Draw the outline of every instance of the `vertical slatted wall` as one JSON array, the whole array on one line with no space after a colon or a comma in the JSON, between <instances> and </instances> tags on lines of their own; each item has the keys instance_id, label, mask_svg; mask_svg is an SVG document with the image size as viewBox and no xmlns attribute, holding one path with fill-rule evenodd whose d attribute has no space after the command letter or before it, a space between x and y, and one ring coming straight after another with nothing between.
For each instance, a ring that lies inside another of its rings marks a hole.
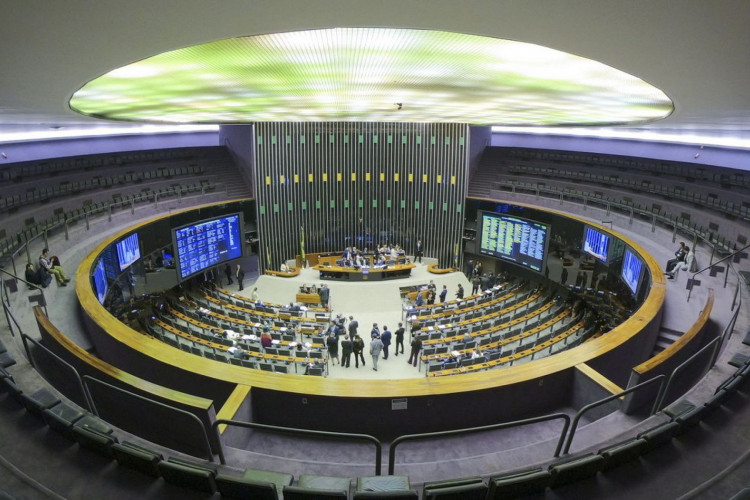
<instances>
[{"instance_id":1,"label":"vertical slatted wall","mask_svg":"<svg viewBox=\"0 0 750 500\"><path fill-rule=\"evenodd\" d=\"M449 267L460 261L462 225L466 191L466 174L469 150L469 127L464 124L356 123L260 123L255 125L255 180L260 248L261 269L278 269L283 262L299 254L303 229L306 253L340 251L349 245L369 248L386 241L401 245L412 256L417 238L422 238L426 257L437 257L441 266Z\"/></svg>"}]
</instances>

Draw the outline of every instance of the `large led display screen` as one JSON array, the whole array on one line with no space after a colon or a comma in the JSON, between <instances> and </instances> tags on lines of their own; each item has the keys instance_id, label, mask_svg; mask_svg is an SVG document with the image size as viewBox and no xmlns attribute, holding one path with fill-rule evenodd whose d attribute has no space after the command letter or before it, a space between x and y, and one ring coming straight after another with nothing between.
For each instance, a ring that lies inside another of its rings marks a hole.
<instances>
[{"instance_id":1,"label":"large led display screen","mask_svg":"<svg viewBox=\"0 0 750 500\"><path fill-rule=\"evenodd\" d=\"M242 234L243 223L241 214L232 214L199 222L178 228L173 231L173 239L180 279L185 279L206 269L224 262L241 257L243 253Z\"/></svg>"},{"instance_id":2,"label":"large led display screen","mask_svg":"<svg viewBox=\"0 0 750 500\"><path fill-rule=\"evenodd\" d=\"M141 257L138 235L138 233L134 233L116 243L119 266L121 273Z\"/></svg>"},{"instance_id":3,"label":"large led display screen","mask_svg":"<svg viewBox=\"0 0 750 500\"><path fill-rule=\"evenodd\" d=\"M587 226L584 232L583 250L587 253L606 263L608 259L608 251L610 239L609 235L603 233Z\"/></svg>"},{"instance_id":4,"label":"large led display screen","mask_svg":"<svg viewBox=\"0 0 750 500\"><path fill-rule=\"evenodd\" d=\"M105 300L108 288L108 283L105 270L104 261L100 258L98 261L93 274L93 280L94 286L98 301L103 304Z\"/></svg>"},{"instance_id":5,"label":"large led display screen","mask_svg":"<svg viewBox=\"0 0 750 500\"><path fill-rule=\"evenodd\" d=\"M621 277L631 291L635 295L638 289L643 268L643 263L628 247L624 254L623 263L621 271Z\"/></svg>"},{"instance_id":6,"label":"large led display screen","mask_svg":"<svg viewBox=\"0 0 750 500\"><path fill-rule=\"evenodd\" d=\"M481 226L480 253L510 261L538 272L544 269L548 241L549 227L545 224L508 215L497 214L488 212L480 212Z\"/></svg>"},{"instance_id":7,"label":"large led display screen","mask_svg":"<svg viewBox=\"0 0 750 500\"><path fill-rule=\"evenodd\" d=\"M674 108L669 96L641 79L600 62L534 44L461 33L426 30L357 27L324 29L237 37L169 51L117 68L86 83L70 98L70 108L85 115L114 120L168 123L330 122L343 121L421 123L464 123L488 125L606 125L649 122L667 117Z\"/></svg>"}]
</instances>

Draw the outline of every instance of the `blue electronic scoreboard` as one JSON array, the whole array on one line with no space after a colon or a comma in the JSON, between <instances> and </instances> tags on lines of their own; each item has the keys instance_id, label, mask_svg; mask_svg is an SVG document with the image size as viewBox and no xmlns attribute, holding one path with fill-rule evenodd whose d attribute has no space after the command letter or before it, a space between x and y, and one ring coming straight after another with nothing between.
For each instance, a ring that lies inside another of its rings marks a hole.
<instances>
[{"instance_id":1,"label":"blue electronic scoreboard","mask_svg":"<svg viewBox=\"0 0 750 500\"><path fill-rule=\"evenodd\" d=\"M608 261L608 252L610 239L609 235L603 233L592 228L586 225L584 234L583 249L585 252L595 257L605 263Z\"/></svg>"},{"instance_id":2,"label":"blue electronic scoreboard","mask_svg":"<svg viewBox=\"0 0 750 500\"><path fill-rule=\"evenodd\" d=\"M639 286L643 269L643 263L639 257L630 249L626 248L624 255L622 268L621 271L621 277L625 283L635 296Z\"/></svg>"},{"instance_id":3,"label":"blue electronic scoreboard","mask_svg":"<svg viewBox=\"0 0 750 500\"><path fill-rule=\"evenodd\" d=\"M138 233L133 233L115 244L116 246L120 271L123 271L135 262L141 257L138 235Z\"/></svg>"},{"instance_id":4,"label":"blue electronic scoreboard","mask_svg":"<svg viewBox=\"0 0 750 500\"><path fill-rule=\"evenodd\" d=\"M548 242L549 226L546 224L513 216L481 211L481 218L480 253L510 261L538 272L544 271Z\"/></svg>"},{"instance_id":5,"label":"blue electronic scoreboard","mask_svg":"<svg viewBox=\"0 0 750 500\"><path fill-rule=\"evenodd\" d=\"M105 269L104 260L100 257L94 270L92 278L97 298L100 304L104 303L108 289L108 283Z\"/></svg>"},{"instance_id":6,"label":"blue electronic scoreboard","mask_svg":"<svg viewBox=\"0 0 750 500\"><path fill-rule=\"evenodd\" d=\"M242 216L238 213L215 218L184 226L173 230L173 246L177 257L178 276L182 280L224 262L242 257L243 253L243 224Z\"/></svg>"}]
</instances>

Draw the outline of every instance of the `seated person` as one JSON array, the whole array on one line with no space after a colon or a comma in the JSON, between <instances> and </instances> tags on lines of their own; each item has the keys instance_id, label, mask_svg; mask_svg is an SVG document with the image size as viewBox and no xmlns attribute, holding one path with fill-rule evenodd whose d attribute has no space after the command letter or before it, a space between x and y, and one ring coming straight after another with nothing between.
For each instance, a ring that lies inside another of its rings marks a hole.
<instances>
[{"instance_id":1,"label":"seated person","mask_svg":"<svg viewBox=\"0 0 750 500\"><path fill-rule=\"evenodd\" d=\"M33 264L28 263L25 270L25 280L32 284L39 285L43 286L42 280L41 280L38 272L34 268Z\"/></svg>"},{"instance_id":2,"label":"seated person","mask_svg":"<svg viewBox=\"0 0 750 500\"><path fill-rule=\"evenodd\" d=\"M355 265L358 267L363 267L367 265L367 261L366 260L361 253L357 253L355 260Z\"/></svg>"},{"instance_id":3,"label":"seated person","mask_svg":"<svg viewBox=\"0 0 750 500\"><path fill-rule=\"evenodd\" d=\"M272 338L268 329L265 329L261 336L260 341L261 339L261 346L264 348L272 347L273 343L272 342Z\"/></svg>"},{"instance_id":4,"label":"seated person","mask_svg":"<svg viewBox=\"0 0 750 500\"><path fill-rule=\"evenodd\" d=\"M289 270L288 266L284 263L282 263L280 267L280 271L283 272L289 272Z\"/></svg>"}]
</instances>

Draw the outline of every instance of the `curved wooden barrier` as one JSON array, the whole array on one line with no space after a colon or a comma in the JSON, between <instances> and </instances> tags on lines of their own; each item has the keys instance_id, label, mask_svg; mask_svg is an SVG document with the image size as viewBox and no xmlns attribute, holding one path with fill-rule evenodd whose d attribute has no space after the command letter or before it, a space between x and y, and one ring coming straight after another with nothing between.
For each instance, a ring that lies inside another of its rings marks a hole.
<instances>
[{"instance_id":1,"label":"curved wooden barrier","mask_svg":"<svg viewBox=\"0 0 750 500\"><path fill-rule=\"evenodd\" d=\"M279 277L288 278L295 277L300 274L300 268L299 267L295 268L290 268L290 270L286 272L282 271L266 270L266 274Z\"/></svg>"},{"instance_id":2,"label":"curved wooden barrier","mask_svg":"<svg viewBox=\"0 0 750 500\"><path fill-rule=\"evenodd\" d=\"M215 393L218 401L225 402L237 385L251 387L254 421L292 426L313 426L325 430L340 430L344 432L369 432L383 435L397 428L403 433L462 427L515 418L521 410L527 413L542 411L554 404L566 404L566 396L572 389L572 374L577 364L586 363L618 383L623 383L607 371L616 370L625 377L634 363L646 359L641 335L655 338L660 324L665 292L665 280L659 264L635 242L600 225L558 211L515 203L577 220L624 240L644 261L650 273L652 284L643 305L621 324L602 336L555 356L546 357L502 370L491 370L452 377L424 377L409 379L353 380L280 374L251 369L201 358L145 337L120 322L100 305L90 284L89 276L98 255L120 237L144 225L168 216L161 216L127 229L101 242L82 262L77 271L76 290L87 328L99 354L105 359L114 360L127 371L170 387L186 384L205 397ZM390 411L392 398L410 398L406 413ZM473 412L468 416L462 408L487 408L488 412ZM501 400L518 401L519 405L496 405ZM363 415L361 419L350 419L351 414Z\"/></svg>"},{"instance_id":3,"label":"curved wooden barrier","mask_svg":"<svg viewBox=\"0 0 750 500\"><path fill-rule=\"evenodd\" d=\"M628 384L628 388L662 374L669 376L672 371L696 352L704 345L705 334L709 326L709 321L715 298L715 293L713 289L709 289L704 306L697 319L685 333L671 345L656 355L633 368ZM653 401L657 388L653 387L648 391L642 391L629 396L626 407L635 409L649 401ZM676 388L671 394L682 394L680 387L687 385L683 383ZM669 393L665 400L668 404L673 398L669 399ZM701 366L699 362L697 366Z\"/></svg>"},{"instance_id":4,"label":"curved wooden barrier","mask_svg":"<svg viewBox=\"0 0 750 500\"><path fill-rule=\"evenodd\" d=\"M428 265L428 272L432 273L433 274L446 274L458 271L458 268L437 268L438 264L434 263Z\"/></svg>"},{"instance_id":5,"label":"curved wooden barrier","mask_svg":"<svg viewBox=\"0 0 750 500\"><path fill-rule=\"evenodd\" d=\"M208 431L216 417L213 401L187 393L171 389L133 375L92 355L73 342L54 325L50 321L40 306L34 306L33 311L44 346L75 368L81 377L87 375L133 393L194 414ZM175 415L162 425L153 422L148 413L154 410L146 404L137 409L140 401L126 400L118 395L109 394L104 399L109 407L115 404L115 411L109 410L106 420L111 424L160 444L192 454L200 454L202 446L201 436L194 435L195 428L190 426L191 422L181 421L187 428L180 428L180 415ZM44 367L40 367L40 371L50 383L63 393L70 394L70 380L65 380L64 371L56 370L52 373L45 373ZM218 445L215 436L209 435L209 440L215 451ZM70 397L84 408L86 403L79 397ZM192 433L197 442L189 436L185 437L186 433ZM182 429L183 435L179 437Z\"/></svg>"}]
</instances>

